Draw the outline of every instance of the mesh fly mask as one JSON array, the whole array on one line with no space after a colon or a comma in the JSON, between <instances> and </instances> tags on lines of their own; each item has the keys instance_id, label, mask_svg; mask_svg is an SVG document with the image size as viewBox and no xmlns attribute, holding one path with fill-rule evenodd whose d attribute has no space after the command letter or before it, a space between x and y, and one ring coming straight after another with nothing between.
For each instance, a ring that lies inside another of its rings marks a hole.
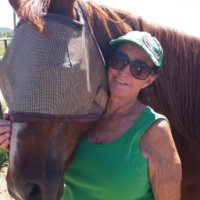
<instances>
[{"instance_id":1,"label":"mesh fly mask","mask_svg":"<svg viewBox=\"0 0 200 200\"><path fill-rule=\"evenodd\" d=\"M94 39L93 34L84 17L82 11L78 8L79 19L78 21L56 14L47 14L45 21L45 31L43 34L39 33L31 26L26 22L19 24L15 30L13 37L0 65L0 81L1 89L10 111L10 113L35 113L57 115L79 115L102 114L104 107L107 88L105 65L102 56ZM94 100L99 99L100 105ZM104 103L102 105L102 98Z\"/></svg>"}]
</instances>

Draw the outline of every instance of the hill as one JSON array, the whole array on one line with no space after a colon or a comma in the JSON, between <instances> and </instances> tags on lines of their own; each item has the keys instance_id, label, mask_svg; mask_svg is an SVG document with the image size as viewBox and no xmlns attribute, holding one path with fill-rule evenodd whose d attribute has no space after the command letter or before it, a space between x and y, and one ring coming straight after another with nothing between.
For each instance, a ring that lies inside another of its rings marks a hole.
<instances>
[{"instance_id":1,"label":"hill","mask_svg":"<svg viewBox=\"0 0 200 200\"><path fill-rule=\"evenodd\" d=\"M0 27L0 33L2 33L13 32L13 30L9 28L4 27Z\"/></svg>"}]
</instances>

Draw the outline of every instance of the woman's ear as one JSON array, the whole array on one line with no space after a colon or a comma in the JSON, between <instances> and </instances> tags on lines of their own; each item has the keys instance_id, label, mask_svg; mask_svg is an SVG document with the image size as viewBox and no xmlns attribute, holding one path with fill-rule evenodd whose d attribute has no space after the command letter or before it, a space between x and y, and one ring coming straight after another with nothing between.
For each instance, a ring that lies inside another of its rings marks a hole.
<instances>
[{"instance_id":1,"label":"woman's ear","mask_svg":"<svg viewBox=\"0 0 200 200\"><path fill-rule=\"evenodd\" d=\"M153 74L149 75L147 79L145 80L144 85L142 89L143 89L150 85L155 79L156 81L157 75L158 74L155 74L151 75Z\"/></svg>"}]
</instances>

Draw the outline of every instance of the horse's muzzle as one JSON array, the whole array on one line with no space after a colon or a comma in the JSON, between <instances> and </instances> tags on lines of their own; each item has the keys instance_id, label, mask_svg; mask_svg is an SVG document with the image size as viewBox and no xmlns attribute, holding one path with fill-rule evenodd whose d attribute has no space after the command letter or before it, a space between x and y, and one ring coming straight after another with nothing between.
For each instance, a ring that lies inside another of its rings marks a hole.
<instances>
[{"instance_id":1,"label":"horse's muzzle","mask_svg":"<svg viewBox=\"0 0 200 200\"><path fill-rule=\"evenodd\" d=\"M10 149L10 160L7 178L7 184L9 193L17 200L58 200L61 198L63 190L63 177L66 169L72 157L74 151L79 140L83 133L89 130L96 122L84 122L80 123L74 122L70 123L56 122L49 122L45 121L40 123L32 122L12 122L12 133Z\"/></svg>"}]
</instances>

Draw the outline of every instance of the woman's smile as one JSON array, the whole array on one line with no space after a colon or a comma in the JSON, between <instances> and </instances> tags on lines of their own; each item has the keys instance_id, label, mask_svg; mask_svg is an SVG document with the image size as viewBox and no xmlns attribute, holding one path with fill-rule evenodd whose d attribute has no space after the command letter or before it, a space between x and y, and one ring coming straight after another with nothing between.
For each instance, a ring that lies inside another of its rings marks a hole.
<instances>
[{"instance_id":1,"label":"woman's smile","mask_svg":"<svg viewBox=\"0 0 200 200\"><path fill-rule=\"evenodd\" d=\"M127 85L129 84L125 81L124 81L117 77L115 77L115 80L118 84L123 85Z\"/></svg>"}]
</instances>

